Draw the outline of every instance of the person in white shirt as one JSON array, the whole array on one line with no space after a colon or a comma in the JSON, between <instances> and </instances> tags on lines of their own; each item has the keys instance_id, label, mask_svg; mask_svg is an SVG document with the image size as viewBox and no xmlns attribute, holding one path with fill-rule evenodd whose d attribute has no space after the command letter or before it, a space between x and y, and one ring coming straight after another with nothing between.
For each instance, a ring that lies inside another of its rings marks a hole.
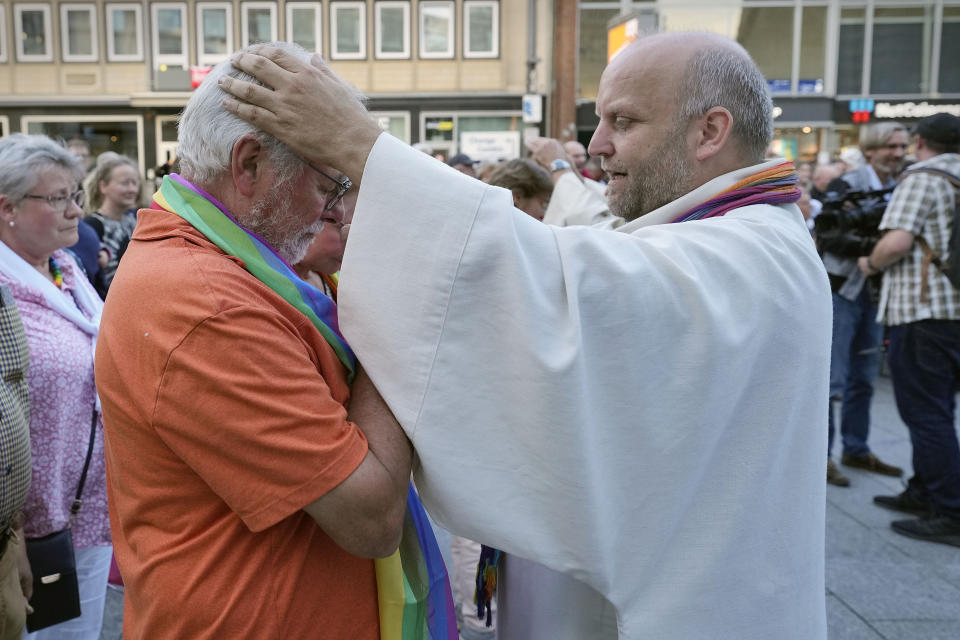
<instances>
[{"instance_id":1,"label":"person in white shirt","mask_svg":"<svg viewBox=\"0 0 960 640\"><path fill-rule=\"evenodd\" d=\"M306 159L336 167L361 186L344 260L339 301L341 328L417 450L416 481L425 504L440 525L507 552L536 564L595 595L556 615L572 587L549 603L528 592L501 600L500 638L825 640L824 547L826 441L821 430L828 389L831 299L823 267L797 206L796 174L788 161L762 159L772 134L772 107L764 78L742 47L718 35L678 32L641 38L617 56L602 74L597 103L600 123L588 151L603 158L611 211L628 221L615 230L543 225L514 208L511 193L462 176L380 131L346 84L316 56L309 66L268 45L232 61L268 86L225 79L226 108L278 136ZM506 610L527 604L529 629L508 629Z\"/></svg>"}]
</instances>

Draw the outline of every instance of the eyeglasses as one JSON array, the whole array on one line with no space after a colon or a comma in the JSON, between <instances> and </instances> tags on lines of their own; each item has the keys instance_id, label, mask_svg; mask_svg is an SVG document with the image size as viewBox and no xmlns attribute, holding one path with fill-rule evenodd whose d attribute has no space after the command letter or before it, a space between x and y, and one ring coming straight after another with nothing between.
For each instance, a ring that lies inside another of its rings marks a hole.
<instances>
[{"instance_id":1,"label":"eyeglasses","mask_svg":"<svg viewBox=\"0 0 960 640\"><path fill-rule=\"evenodd\" d=\"M311 169L335 183L337 186L337 190L334 196L328 199L323 211L328 211L334 208L340 201L343 197L353 186L352 182L349 178L345 176L341 179L335 178L315 167L311 163L306 163Z\"/></svg>"},{"instance_id":2,"label":"eyeglasses","mask_svg":"<svg viewBox=\"0 0 960 640\"><path fill-rule=\"evenodd\" d=\"M55 210L59 213L63 213L68 209L70 201L82 209L84 194L84 190L80 189L67 196L52 196L28 195L22 196L26 199L31 199L44 200Z\"/></svg>"}]
</instances>

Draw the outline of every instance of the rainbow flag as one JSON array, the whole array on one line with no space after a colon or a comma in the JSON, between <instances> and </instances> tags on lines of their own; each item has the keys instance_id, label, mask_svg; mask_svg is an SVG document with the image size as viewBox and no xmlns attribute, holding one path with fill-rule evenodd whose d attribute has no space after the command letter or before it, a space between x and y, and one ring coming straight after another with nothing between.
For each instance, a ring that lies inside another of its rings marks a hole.
<instances>
[{"instance_id":1,"label":"rainbow flag","mask_svg":"<svg viewBox=\"0 0 960 640\"><path fill-rule=\"evenodd\" d=\"M400 548L391 557L375 560L379 606L381 640L458 640L458 633L451 591L445 566L431 526L412 484L408 489L406 514Z\"/></svg>"}]
</instances>

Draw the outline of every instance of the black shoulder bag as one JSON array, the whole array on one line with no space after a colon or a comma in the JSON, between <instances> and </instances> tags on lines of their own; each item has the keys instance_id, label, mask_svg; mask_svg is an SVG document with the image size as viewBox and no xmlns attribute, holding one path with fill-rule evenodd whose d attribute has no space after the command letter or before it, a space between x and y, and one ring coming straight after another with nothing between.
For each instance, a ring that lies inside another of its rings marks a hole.
<instances>
[{"instance_id":1,"label":"black shoulder bag","mask_svg":"<svg viewBox=\"0 0 960 640\"><path fill-rule=\"evenodd\" d=\"M33 632L78 617L81 613L75 555L70 524L66 528L43 537L26 539L26 549L33 576L33 593L30 604L35 611L26 618L27 632ZM98 414L94 408L91 426L90 441L75 497L70 509L70 520L71 524L82 505L81 497L93 452Z\"/></svg>"}]
</instances>

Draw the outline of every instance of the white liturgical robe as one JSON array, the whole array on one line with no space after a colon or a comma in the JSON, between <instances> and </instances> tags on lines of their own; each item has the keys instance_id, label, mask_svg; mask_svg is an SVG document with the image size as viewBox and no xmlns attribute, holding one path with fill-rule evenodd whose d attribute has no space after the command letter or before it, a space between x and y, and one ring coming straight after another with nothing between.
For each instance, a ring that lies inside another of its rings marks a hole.
<instances>
[{"instance_id":1,"label":"white liturgical robe","mask_svg":"<svg viewBox=\"0 0 960 640\"><path fill-rule=\"evenodd\" d=\"M513 208L511 192L473 180L383 134L368 157L342 270L339 293L341 329L414 445L419 461L414 477L426 507L444 528L581 580L615 607L620 638L627 640L821 640L826 637L824 578L825 465L831 300L826 274L796 206L745 206L717 219L658 225L767 165L759 165L721 176L663 208L614 230L546 226Z\"/></svg>"}]
</instances>

